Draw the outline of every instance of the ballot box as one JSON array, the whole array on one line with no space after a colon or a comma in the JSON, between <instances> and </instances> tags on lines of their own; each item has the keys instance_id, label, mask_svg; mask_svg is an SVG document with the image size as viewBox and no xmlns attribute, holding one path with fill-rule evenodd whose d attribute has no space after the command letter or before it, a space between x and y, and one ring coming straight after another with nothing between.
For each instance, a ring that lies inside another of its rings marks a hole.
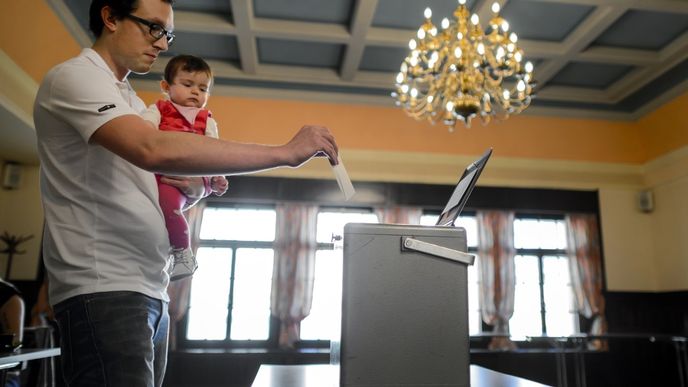
<instances>
[{"instance_id":1,"label":"ballot box","mask_svg":"<svg viewBox=\"0 0 688 387\"><path fill-rule=\"evenodd\" d=\"M469 349L467 279L467 266L473 264L473 256L466 253L466 234L464 229L455 227L366 224L349 223L344 228L342 321L339 355L341 387L379 387L388 386L411 387L469 387Z\"/></svg>"}]
</instances>

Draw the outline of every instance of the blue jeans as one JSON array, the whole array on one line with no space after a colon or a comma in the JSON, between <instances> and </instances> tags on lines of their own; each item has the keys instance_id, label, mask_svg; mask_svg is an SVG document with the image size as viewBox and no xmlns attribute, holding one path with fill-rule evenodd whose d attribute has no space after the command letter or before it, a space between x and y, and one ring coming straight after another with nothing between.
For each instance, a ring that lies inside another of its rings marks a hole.
<instances>
[{"instance_id":1,"label":"blue jeans","mask_svg":"<svg viewBox=\"0 0 688 387\"><path fill-rule=\"evenodd\" d=\"M55 305L54 309L59 328L61 347L61 363L66 384L71 387L91 386L134 387L161 387L166 367L169 320L167 303L135 292L117 291L80 295L69 299Z\"/></svg>"}]
</instances>

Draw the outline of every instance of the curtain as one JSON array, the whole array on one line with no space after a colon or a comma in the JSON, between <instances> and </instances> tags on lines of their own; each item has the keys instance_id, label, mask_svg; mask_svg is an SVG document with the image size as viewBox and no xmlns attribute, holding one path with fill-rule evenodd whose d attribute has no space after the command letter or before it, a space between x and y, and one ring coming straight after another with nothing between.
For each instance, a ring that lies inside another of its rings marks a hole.
<instances>
[{"instance_id":1,"label":"curtain","mask_svg":"<svg viewBox=\"0 0 688 387\"><path fill-rule=\"evenodd\" d=\"M318 206L291 203L277 205L277 223L275 261L271 297L271 314L280 320L279 343L280 348L293 348L294 344L300 337L300 322L307 317L311 309L313 293L315 261L315 255L317 247L316 236L316 219L318 211Z\"/></svg>"},{"instance_id":2,"label":"curtain","mask_svg":"<svg viewBox=\"0 0 688 387\"><path fill-rule=\"evenodd\" d=\"M487 348L497 350L508 350L517 348L509 337L509 327L508 323L514 312L515 278L515 265L514 260L515 254L513 230L514 212L492 211L481 211L477 213L478 233L479 274L481 279L479 291L482 309L482 318L485 323L492 326L494 336Z\"/></svg>"},{"instance_id":3,"label":"curtain","mask_svg":"<svg viewBox=\"0 0 688 387\"><path fill-rule=\"evenodd\" d=\"M167 290L170 300L168 309L170 318L169 339L169 349L174 351L177 347L177 328L178 322L182 320L188 311L190 292L192 277L189 277L176 281L170 283ZM202 219L202 215L207 203L202 200L185 212L189 228L192 249L194 254L196 254L200 240L200 231Z\"/></svg>"},{"instance_id":4,"label":"curtain","mask_svg":"<svg viewBox=\"0 0 688 387\"><path fill-rule=\"evenodd\" d=\"M602 285L601 248L599 236L598 222L595 215L589 214L572 214L566 216L568 246L569 252L569 264L572 284L578 313L589 319L593 319L589 333L594 336L607 333L607 323L605 317L605 302L602 292ZM590 349L607 349L607 342L599 340L591 340L589 344Z\"/></svg>"},{"instance_id":5,"label":"curtain","mask_svg":"<svg viewBox=\"0 0 688 387\"><path fill-rule=\"evenodd\" d=\"M398 224L419 225L422 212L422 208L414 207L409 207L393 206L395 207L377 208L375 209L375 213L380 221L380 223L387 224Z\"/></svg>"}]
</instances>

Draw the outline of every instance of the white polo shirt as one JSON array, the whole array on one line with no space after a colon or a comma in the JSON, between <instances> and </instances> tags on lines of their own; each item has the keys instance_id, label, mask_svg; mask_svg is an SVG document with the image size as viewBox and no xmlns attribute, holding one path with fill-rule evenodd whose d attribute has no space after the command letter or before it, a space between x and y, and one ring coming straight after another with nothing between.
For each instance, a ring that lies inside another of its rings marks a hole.
<instances>
[{"instance_id":1,"label":"white polo shirt","mask_svg":"<svg viewBox=\"0 0 688 387\"><path fill-rule=\"evenodd\" d=\"M93 49L85 48L80 55L53 68L45 77L39 89L34 106L34 118L38 141L38 149L41 165L41 188L45 217L45 231L43 253L49 279L50 302L54 305L76 295L109 291L133 291L167 301L169 241L158 199L158 188L153 174L137 167L99 145L88 143L95 131L108 121L120 116L140 113L145 109L145 105L128 83L118 81L101 57Z\"/></svg>"}]
</instances>

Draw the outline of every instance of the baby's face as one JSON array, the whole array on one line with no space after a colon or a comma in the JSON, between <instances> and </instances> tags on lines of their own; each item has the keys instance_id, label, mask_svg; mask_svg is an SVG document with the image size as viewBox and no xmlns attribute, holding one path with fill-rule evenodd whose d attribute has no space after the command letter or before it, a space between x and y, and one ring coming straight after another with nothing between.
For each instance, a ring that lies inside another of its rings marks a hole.
<instances>
[{"instance_id":1,"label":"baby's face","mask_svg":"<svg viewBox=\"0 0 688 387\"><path fill-rule=\"evenodd\" d=\"M176 103L183 106L203 108L206 104L209 96L209 89L211 81L207 73L201 72L188 72L180 69L174 78L172 83L169 87L168 93L171 100Z\"/></svg>"}]
</instances>

